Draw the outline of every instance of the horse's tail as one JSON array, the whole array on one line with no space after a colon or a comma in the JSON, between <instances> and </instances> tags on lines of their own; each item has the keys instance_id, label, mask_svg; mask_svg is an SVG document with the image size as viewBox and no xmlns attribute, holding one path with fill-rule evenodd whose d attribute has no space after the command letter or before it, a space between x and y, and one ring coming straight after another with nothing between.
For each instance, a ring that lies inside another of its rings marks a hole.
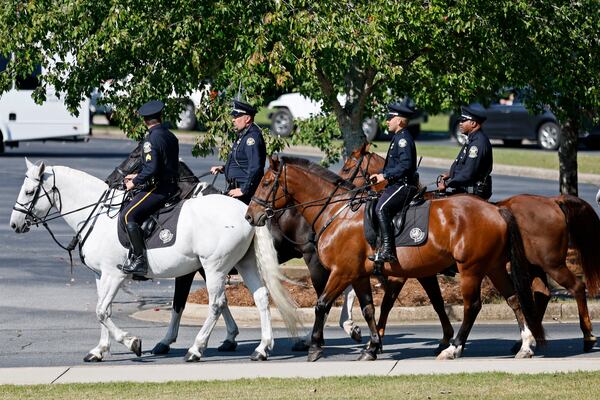
<instances>
[{"instance_id":1,"label":"horse's tail","mask_svg":"<svg viewBox=\"0 0 600 400\"><path fill-rule=\"evenodd\" d=\"M507 223L508 233L508 241L507 245L510 252L511 274L512 279L522 311L528 326L539 344L545 343L545 333L541 322L543 316L536 316L537 311L534 302L533 294L531 288L531 278L529 274L529 268L531 264L527 260L520 231L516 221L513 215L508 209L502 207L498 210Z\"/></svg>"},{"instance_id":2,"label":"horse's tail","mask_svg":"<svg viewBox=\"0 0 600 400\"><path fill-rule=\"evenodd\" d=\"M290 297L288 292L282 284L282 281L286 280L280 270L276 251L273 244L273 239L267 226L255 227L254 245L254 249L259 270L273 301L277 307L288 330L292 336L298 337L298 327L302 325L296 311L297 306Z\"/></svg>"},{"instance_id":3,"label":"horse's tail","mask_svg":"<svg viewBox=\"0 0 600 400\"><path fill-rule=\"evenodd\" d=\"M590 295L595 296L600 290L600 253L597 248L600 235L600 220L592 206L585 201L577 197L569 195L564 195L553 198L565 215L570 237L571 244L579 253L582 267L586 280L586 285Z\"/></svg>"}]
</instances>

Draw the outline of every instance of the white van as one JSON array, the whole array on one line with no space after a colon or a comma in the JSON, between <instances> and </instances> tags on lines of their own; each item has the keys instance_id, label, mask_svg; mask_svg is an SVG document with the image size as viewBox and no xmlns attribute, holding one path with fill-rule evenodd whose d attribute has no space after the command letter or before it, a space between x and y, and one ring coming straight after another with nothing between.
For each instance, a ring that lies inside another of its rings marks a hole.
<instances>
[{"instance_id":1,"label":"white van","mask_svg":"<svg viewBox=\"0 0 600 400\"><path fill-rule=\"evenodd\" d=\"M4 152L5 146L16 147L20 141L42 140L60 138L74 138L91 135L90 122L89 99L82 101L79 107L79 115L75 116L70 114L63 100L58 97L52 87L47 89L46 101L40 105L36 104L31 96L34 89L39 86L38 76L43 73L42 68L38 66L32 74L25 79L21 79L13 83L12 88L0 95L0 153ZM6 67L8 60L0 55L0 74Z\"/></svg>"}]
</instances>

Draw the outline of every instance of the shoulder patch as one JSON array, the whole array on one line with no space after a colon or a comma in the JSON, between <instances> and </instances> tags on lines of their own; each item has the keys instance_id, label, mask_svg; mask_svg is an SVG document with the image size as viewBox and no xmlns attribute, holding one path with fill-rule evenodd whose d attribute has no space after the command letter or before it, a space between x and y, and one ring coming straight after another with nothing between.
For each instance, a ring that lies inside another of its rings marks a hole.
<instances>
[{"instance_id":1,"label":"shoulder patch","mask_svg":"<svg viewBox=\"0 0 600 400\"><path fill-rule=\"evenodd\" d=\"M145 153L149 153L151 151L152 147L150 142L149 141L145 141L143 146L143 150Z\"/></svg>"},{"instance_id":2,"label":"shoulder patch","mask_svg":"<svg viewBox=\"0 0 600 400\"><path fill-rule=\"evenodd\" d=\"M407 140L403 138L401 139L400 139L398 143L401 148L402 148L406 147L407 143Z\"/></svg>"},{"instance_id":3,"label":"shoulder patch","mask_svg":"<svg viewBox=\"0 0 600 400\"><path fill-rule=\"evenodd\" d=\"M251 146L255 144L255 139L251 137L247 139L246 144L246 145Z\"/></svg>"},{"instance_id":4,"label":"shoulder patch","mask_svg":"<svg viewBox=\"0 0 600 400\"><path fill-rule=\"evenodd\" d=\"M151 154L147 154L145 157L145 161L147 162L152 160L152 158Z\"/></svg>"},{"instance_id":5,"label":"shoulder patch","mask_svg":"<svg viewBox=\"0 0 600 400\"><path fill-rule=\"evenodd\" d=\"M478 150L477 146L471 146L469 149L469 153L468 157L471 158L476 158L478 155Z\"/></svg>"}]
</instances>

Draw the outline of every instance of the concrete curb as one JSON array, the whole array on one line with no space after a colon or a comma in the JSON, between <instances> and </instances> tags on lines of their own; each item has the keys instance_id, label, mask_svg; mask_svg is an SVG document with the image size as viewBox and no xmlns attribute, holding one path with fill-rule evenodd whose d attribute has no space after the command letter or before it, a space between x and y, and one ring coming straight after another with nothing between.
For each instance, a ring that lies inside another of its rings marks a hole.
<instances>
[{"instance_id":1,"label":"concrete curb","mask_svg":"<svg viewBox=\"0 0 600 400\"><path fill-rule=\"evenodd\" d=\"M559 171L541 168L515 166L499 164L494 164L493 174L502 175L534 178L555 181L559 181ZM92 138L107 139L116 139L129 140L121 131L114 128L110 128L96 127ZM322 156L325 154L314 147L302 145L295 145L285 148L284 152L300 155L311 156ZM428 157L423 157L421 165L425 167L440 168L448 169L450 167L452 160L448 159ZM578 173L578 179L579 183L591 184L600 186L600 175L585 173ZM196 144L196 135L192 134L177 134L179 141L186 144ZM387 155L382 152L378 152L383 158Z\"/></svg>"},{"instance_id":2,"label":"concrete curb","mask_svg":"<svg viewBox=\"0 0 600 400\"><path fill-rule=\"evenodd\" d=\"M394 307L390 313L387 324L426 323L438 323L438 316L430 305L415 307ZM550 303L544 317L544 321L578 321L578 312L576 303ZM511 321L515 319L512 310L505 304L484 304L478 316L476 321ZM230 306L231 313L238 324L243 327L253 327L260 326L258 311L253 307ZM191 326L199 326L203 324L208 314L208 305L187 304L180 323ZM135 319L166 324L170 321L171 313L171 308L155 308L136 312L130 316ZM312 326L314 319L314 308L297 308L298 315L305 327ZM446 305L445 309L451 321L456 322L462 321L463 307L456 305ZM335 307L330 310L327 326L337 326L340 319L341 307ZM593 320L600 319L600 304L588 304L590 316ZM271 308L273 326L284 327L283 321L277 309ZM353 313L354 319L360 324L363 320L361 310L355 306ZM223 320L219 319L218 324L223 325Z\"/></svg>"},{"instance_id":3,"label":"concrete curb","mask_svg":"<svg viewBox=\"0 0 600 400\"><path fill-rule=\"evenodd\" d=\"M597 360L587 359L569 360L557 358L543 358L527 360L505 359L471 358L451 361L421 360L382 360L374 362L331 361L319 361L315 363L297 362L229 363L207 363L168 365L93 366L77 366L29 368L0 368L0 384L14 384L19 385L112 382L149 382L230 380L246 378L311 378L353 376L395 376L492 372L503 372L515 374L525 374L589 371L600 371L600 364Z\"/></svg>"}]
</instances>

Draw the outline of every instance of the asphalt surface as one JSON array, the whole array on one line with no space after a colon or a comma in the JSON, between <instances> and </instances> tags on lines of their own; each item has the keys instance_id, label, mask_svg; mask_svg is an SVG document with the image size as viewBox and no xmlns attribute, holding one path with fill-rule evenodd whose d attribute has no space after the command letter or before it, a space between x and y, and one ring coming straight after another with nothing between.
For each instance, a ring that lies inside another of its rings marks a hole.
<instances>
[{"instance_id":1,"label":"asphalt surface","mask_svg":"<svg viewBox=\"0 0 600 400\"><path fill-rule=\"evenodd\" d=\"M83 356L98 343L100 329L95 317L95 275L81 266L77 259L71 275L66 253L57 247L42 228L34 229L27 234L17 235L9 227L10 213L23 180L25 169L24 155L35 161L43 159L50 165L64 165L83 170L99 177L105 177L135 147L132 141L94 140L89 142L69 143L56 142L24 143L17 149L10 149L1 157L0 202L0 367L81 365ZM111 365L160 364L179 363L197 332L198 327L183 327L171 354L165 357L151 356L148 352L164 333L165 325L139 321L128 317L132 312L167 304L172 300L173 280L159 280L144 282L127 282L117 297L113 310L113 318L118 325L144 339L144 357L138 358L116 343L104 364ZM433 359L432 352L442 331L437 325L411 325L389 328L382 359ZM510 357L509 348L518 337L516 324L475 324L464 357ZM581 336L577 324L557 324L546 324L550 340L549 345L538 353L545 357L598 358L598 351L581 354ZM257 328L241 328L239 350L230 354L221 354L214 350L224 337L223 328L216 327L204 359L219 362L247 362L260 336ZM558 183L535 179L494 176L494 200L520 193L557 194ZM363 346L355 344L337 327L327 328L326 358L330 360L354 360ZM271 358L282 361L303 361L306 354L289 352L291 342L283 330L275 329L277 343ZM191 145L181 145L181 156L198 175L219 162L215 158L195 159L190 155ZM63 243L68 242L73 234L61 220L51 226ZM590 185L580 185L582 198L592 203L597 189ZM431 182L442 170L421 168L422 182ZM203 283L197 280L193 289L200 287ZM365 328L361 317L356 317L360 324ZM222 177L216 183L223 187ZM339 169L337 165L332 167L335 172Z\"/></svg>"}]
</instances>

